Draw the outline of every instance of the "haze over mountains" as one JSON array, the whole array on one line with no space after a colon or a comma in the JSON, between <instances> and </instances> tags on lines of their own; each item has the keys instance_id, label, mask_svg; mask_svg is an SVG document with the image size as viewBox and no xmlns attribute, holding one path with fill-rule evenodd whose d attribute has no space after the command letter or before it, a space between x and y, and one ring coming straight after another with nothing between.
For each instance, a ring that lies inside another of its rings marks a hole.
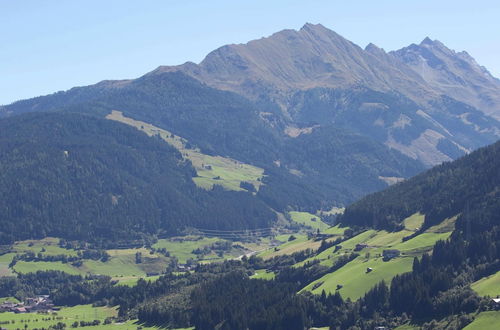
<instances>
[{"instance_id":1,"label":"haze over mountains","mask_svg":"<svg viewBox=\"0 0 500 330\"><path fill-rule=\"evenodd\" d=\"M265 183L256 195L276 211L287 207L316 209L334 205L345 205L366 194L413 175L427 167L457 158L479 147L495 142L500 136L500 82L464 52L456 53L439 42L427 38L421 43L388 53L372 44L363 49L321 25L306 24L299 31L284 30L267 37L244 44L224 46L210 53L200 64L188 63L178 66L162 66L138 79L117 81L104 81L97 84L17 102L0 108L0 116L8 117L27 112L62 111L83 113L103 118L114 110L122 111L125 116L155 125L188 140L206 154L226 156L262 168L265 172Z\"/></svg>"},{"instance_id":2,"label":"haze over mountains","mask_svg":"<svg viewBox=\"0 0 500 330\"><path fill-rule=\"evenodd\" d=\"M200 64L188 63L178 66L162 66L134 80L109 81L21 101L0 108L0 313L0 325L59 329L91 325L105 328L240 329L461 329L470 324L481 329L497 329L500 317L496 300L500 275L500 82L465 52L458 53L431 39L389 53L371 43L363 49L321 25L306 24L300 31L288 30L243 45L226 45L210 53ZM52 313L53 304L31 305L40 293L54 301L60 317L45 318L22 313L38 311ZM27 304L11 304L14 298Z\"/></svg>"},{"instance_id":3,"label":"haze over mountains","mask_svg":"<svg viewBox=\"0 0 500 330\"><path fill-rule=\"evenodd\" d=\"M321 25L306 24L299 31L285 30L264 38L244 44L224 46L212 52L198 65L191 63L173 67L160 67L151 74L180 70L215 88L233 91L254 100L279 104L281 119L288 125L292 126L340 124L359 133L368 135L403 153L428 165L434 165L497 139L500 135L499 125L500 111L500 82L465 52L456 53L439 42L427 38L419 45L413 45L398 51L388 53L372 44L363 49ZM345 112L356 112L361 111L355 118L359 126L343 122ZM384 93L359 102L368 90ZM309 110L306 104L299 104L304 97L315 103L316 109ZM332 96L331 89L343 91ZM387 108L391 118L387 118Z\"/></svg>"}]
</instances>

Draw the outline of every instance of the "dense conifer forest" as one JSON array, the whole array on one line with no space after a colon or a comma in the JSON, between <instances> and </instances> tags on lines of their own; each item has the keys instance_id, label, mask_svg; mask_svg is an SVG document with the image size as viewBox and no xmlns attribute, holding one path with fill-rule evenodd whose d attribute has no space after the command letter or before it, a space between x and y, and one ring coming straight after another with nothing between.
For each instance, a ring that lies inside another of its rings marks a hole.
<instances>
[{"instance_id":1,"label":"dense conifer forest","mask_svg":"<svg viewBox=\"0 0 500 330\"><path fill-rule=\"evenodd\" d=\"M192 180L196 173L189 162L183 160L179 152L160 139L149 137L133 128L113 122L84 115L54 113L50 114L30 114L0 121L0 211L1 241L6 244L17 240L52 236L107 245L124 243L141 245L154 235L171 235L179 232L187 226L222 229L267 227L275 217L266 205L247 192L231 192L216 188L209 192L196 187Z\"/></svg>"},{"instance_id":2,"label":"dense conifer forest","mask_svg":"<svg viewBox=\"0 0 500 330\"><path fill-rule=\"evenodd\" d=\"M118 84L104 82L100 85L74 88L69 91L18 102L9 106L10 111L17 114L29 111L67 111L94 115L104 117L114 110L122 111L125 116L146 122L170 131L184 138L207 154L227 156L265 169L268 181L274 183L266 185L260 193L263 199L272 203L272 207L279 209L289 206L314 210L330 205L343 205L354 201L367 193L383 189L388 185L378 177L409 177L423 170L422 164L370 138L336 126L328 125L315 129L311 133L292 137L283 133L287 126L278 107L268 102L254 103L235 93L213 89L181 72L167 72L159 74L151 74L132 81L125 81Z\"/></svg>"},{"instance_id":3,"label":"dense conifer forest","mask_svg":"<svg viewBox=\"0 0 500 330\"><path fill-rule=\"evenodd\" d=\"M369 195L350 205L346 210L340 221L350 225L369 226L379 228L395 229L401 225L401 221L415 212L420 212L426 215L424 227L429 227L449 217L460 215L458 221L461 229L465 230L466 222L470 222L470 231L481 232L498 222L498 202L500 198L499 184L500 180L500 141L490 146L479 149L453 162L448 162L433 168L404 182L392 186L380 192Z\"/></svg>"}]
</instances>

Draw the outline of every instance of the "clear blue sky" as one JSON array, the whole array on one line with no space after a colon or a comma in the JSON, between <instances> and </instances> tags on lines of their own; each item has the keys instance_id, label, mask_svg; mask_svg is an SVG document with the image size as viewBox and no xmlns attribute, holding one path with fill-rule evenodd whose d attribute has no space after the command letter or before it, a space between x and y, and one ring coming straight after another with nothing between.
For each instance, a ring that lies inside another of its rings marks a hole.
<instances>
[{"instance_id":1,"label":"clear blue sky","mask_svg":"<svg viewBox=\"0 0 500 330\"><path fill-rule=\"evenodd\" d=\"M496 76L500 78L500 1L496 0L382 0L348 1L342 0L276 1L272 0L234 1L197 1L183 0L179 1L75 0L0 0L0 104L7 104L19 99L33 97L109 79L135 78L161 65L174 65L189 61L199 62L211 50L228 43L242 43L265 36L286 28L298 29L306 22L321 23L362 47L371 42L387 50L394 50L412 43L417 43L427 36L441 41L451 48L459 51L466 50Z\"/></svg>"}]
</instances>

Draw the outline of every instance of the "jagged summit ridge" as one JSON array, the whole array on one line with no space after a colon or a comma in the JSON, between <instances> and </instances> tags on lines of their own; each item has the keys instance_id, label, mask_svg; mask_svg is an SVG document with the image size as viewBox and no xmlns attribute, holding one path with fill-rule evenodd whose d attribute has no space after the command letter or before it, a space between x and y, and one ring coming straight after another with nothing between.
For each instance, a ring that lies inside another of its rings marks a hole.
<instances>
[{"instance_id":1,"label":"jagged summit ridge","mask_svg":"<svg viewBox=\"0 0 500 330\"><path fill-rule=\"evenodd\" d=\"M255 103L260 111L262 120L281 134L332 125L370 137L428 165L455 158L468 151L492 142L500 138L500 123L491 116L500 120L500 82L494 78L468 54L451 50L439 41L427 37L418 44L413 44L397 51L388 52L373 44L368 44L364 49L321 24L307 23L298 30L289 29L243 44L226 45L212 51L198 64L190 62L177 66L162 66L138 80L146 78L159 84L170 79L180 79L186 75L212 88L236 93ZM95 97L104 91L105 86L97 85L72 90L60 96L74 103L81 102L90 96ZM30 111L52 105L50 98L20 102L16 105L0 108L0 112L9 115L18 109ZM120 83L108 82L104 85L118 89L122 87L134 88L134 80ZM165 74L174 72L179 75Z\"/></svg>"}]
</instances>

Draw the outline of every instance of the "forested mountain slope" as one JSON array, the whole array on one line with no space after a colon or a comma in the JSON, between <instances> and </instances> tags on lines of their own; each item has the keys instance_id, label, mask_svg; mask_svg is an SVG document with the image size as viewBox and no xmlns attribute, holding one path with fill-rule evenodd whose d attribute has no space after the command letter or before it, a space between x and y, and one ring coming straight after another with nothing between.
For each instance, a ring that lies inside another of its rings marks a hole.
<instances>
[{"instance_id":1,"label":"forested mountain slope","mask_svg":"<svg viewBox=\"0 0 500 330\"><path fill-rule=\"evenodd\" d=\"M194 326L201 329L298 329L328 326L333 329L372 329L383 326L388 328L461 329L473 322L481 322L485 315L498 315L489 297L480 297L470 286L483 278L496 275L500 266L500 207L498 174L494 170L498 168L499 142L451 163L442 165L406 182L375 195L381 207L380 219L396 219L395 210L423 211L427 208L411 208L410 199L416 199L415 205L428 205L430 210L444 210L434 216L446 217L450 214L460 213L454 227L429 229L425 232L419 231L421 216L405 221L405 229L396 231L364 229L375 224L355 223L345 230L337 226L307 235L279 235L286 243L250 257L216 263L199 264L190 271L182 273L169 268L166 274L155 280L140 280L133 286L118 285L108 277L94 278L67 275L59 272L41 272L0 280L0 291L6 296L18 296L43 289L48 291L58 303L70 305L89 303L100 305L119 306L119 316L124 319L138 319L141 325L177 328ZM385 223L380 220L380 226L399 227L397 221ZM353 211L349 208L342 220L352 219ZM357 207L374 205L362 200ZM397 204L391 201L398 198L395 193L402 195ZM391 256L385 254L395 250L401 252ZM417 234L406 240L406 233ZM460 177L464 178L463 185L456 180ZM467 200L459 200L462 194ZM433 205L430 197L437 200Z\"/></svg>"},{"instance_id":2,"label":"forested mountain slope","mask_svg":"<svg viewBox=\"0 0 500 330\"><path fill-rule=\"evenodd\" d=\"M108 86L97 91L96 87L76 88L69 91L49 96L44 100L34 99L16 103L9 107L17 112L28 111L55 111L60 110L106 116L113 110L122 111L125 116L152 124L184 138L207 154L225 156L265 169L265 184L258 194L279 211L288 205L298 208L307 208L314 210L334 204L346 204L370 192L382 189L388 185L379 177L410 177L424 168L418 162L367 137L332 125L325 125L292 137L281 132L282 121L272 113L277 110L270 105L266 116L262 114L262 108L236 94L213 89L180 72L147 75L135 80L121 83L119 87Z\"/></svg>"},{"instance_id":3,"label":"forested mountain slope","mask_svg":"<svg viewBox=\"0 0 500 330\"><path fill-rule=\"evenodd\" d=\"M190 163L183 161L179 152L160 139L149 137L133 128L114 122L78 114L60 113L42 113L24 115L0 121L0 240L5 244L16 240L51 236L95 242L105 241L109 244L117 244L121 241L132 242L153 234L175 234L187 226L222 229L267 227L275 218L274 213L262 202L247 192L232 192L215 189L209 192L196 187L192 181L195 172Z\"/></svg>"},{"instance_id":4,"label":"forested mountain slope","mask_svg":"<svg viewBox=\"0 0 500 330\"><path fill-rule=\"evenodd\" d=\"M432 86L435 90L480 109L498 119L500 119L499 107L500 101L500 97L498 92L500 88L500 80L492 76L487 69L481 66L466 51L456 52L448 48L438 40L432 40L427 37L419 44L413 44L396 51L390 52L389 55L396 57L410 67L424 79L428 85Z\"/></svg>"},{"instance_id":5,"label":"forested mountain slope","mask_svg":"<svg viewBox=\"0 0 500 330\"><path fill-rule=\"evenodd\" d=\"M25 112L53 110L77 106L85 112L105 108L108 113L110 108L120 105L139 119L159 125L191 140L197 134L200 146L223 154L236 151L248 155L266 145L270 138L286 134L293 137L299 132L307 132L322 126L332 126L349 130L386 145L427 166L451 160L479 147L492 143L500 137L500 103L495 95L500 94L500 82L465 53L455 53L437 41L426 40L418 46L414 45L396 52L388 53L372 44L364 49L321 25L306 24L299 30L284 30L267 37L244 44L227 45L213 51L199 64L189 63L178 66L162 66L138 79L102 82L91 86L74 88L68 91L21 101L0 107L0 116L10 116ZM276 148L272 147L257 155L259 159L275 157ZM203 124L187 121L200 116L207 120ZM203 84L197 86L187 79L186 75ZM245 122L247 127L235 126L234 121ZM212 134L208 140L205 136L207 130ZM227 117L213 116L214 111Z\"/></svg>"},{"instance_id":6,"label":"forested mountain slope","mask_svg":"<svg viewBox=\"0 0 500 330\"><path fill-rule=\"evenodd\" d=\"M354 120L348 124L355 130L430 166L455 158L471 150L495 142L500 136L500 101L497 96L500 92L500 82L465 53L456 53L437 41L426 40L418 46L413 45L400 51L388 53L372 44L364 49L320 24L305 24L300 30L284 30L267 37L241 44L232 44L221 47L208 54L200 64L188 63L178 66L161 66L150 75L166 72L181 71L215 88L234 91L258 103L273 103L279 108L282 120L292 127L299 127L311 122L322 125L338 122L344 111ZM367 98L363 90L378 92ZM395 127L398 134L391 134Z\"/></svg>"},{"instance_id":7,"label":"forested mountain slope","mask_svg":"<svg viewBox=\"0 0 500 330\"><path fill-rule=\"evenodd\" d=\"M369 195L347 207L340 221L346 225L375 226L382 228L397 228L403 219L419 211L426 216L424 227L428 227L454 215L460 215L458 224L464 221L471 221L469 230L481 232L493 224L500 222L500 141L492 145L477 150L470 154L450 163L445 163L403 182L390 187L383 191ZM461 225L465 230L465 222Z\"/></svg>"}]
</instances>

